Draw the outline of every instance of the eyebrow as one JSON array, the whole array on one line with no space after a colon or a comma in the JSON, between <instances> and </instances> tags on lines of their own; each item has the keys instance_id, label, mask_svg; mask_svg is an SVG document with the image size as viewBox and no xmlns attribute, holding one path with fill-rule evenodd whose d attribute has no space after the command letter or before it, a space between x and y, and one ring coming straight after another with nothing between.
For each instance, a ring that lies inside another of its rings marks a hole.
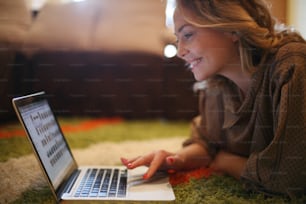
<instances>
[{"instance_id":1,"label":"eyebrow","mask_svg":"<svg viewBox=\"0 0 306 204\"><path fill-rule=\"evenodd\" d=\"M174 34L176 35L182 31L185 27L189 25L190 24L183 24L178 30L178 32Z\"/></svg>"}]
</instances>

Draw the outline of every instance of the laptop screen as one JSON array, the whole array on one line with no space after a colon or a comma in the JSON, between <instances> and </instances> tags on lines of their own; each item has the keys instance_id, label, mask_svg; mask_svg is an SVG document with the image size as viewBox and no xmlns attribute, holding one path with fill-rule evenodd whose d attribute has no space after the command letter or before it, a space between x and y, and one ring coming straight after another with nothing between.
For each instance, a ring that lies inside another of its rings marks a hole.
<instances>
[{"instance_id":1,"label":"laptop screen","mask_svg":"<svg viewBox=\"0 0 306 204\"><path fill-rule=\"evenodd\" d=\"M43 99L44 100L32 101L31 103L18 106L19 113L23 121L24 125L27 130L34 147L37 152L47 174L54 188L57 189L75 162L72 156L68 146L61 131L47 100Z\"/></svg>"}]
</instances>

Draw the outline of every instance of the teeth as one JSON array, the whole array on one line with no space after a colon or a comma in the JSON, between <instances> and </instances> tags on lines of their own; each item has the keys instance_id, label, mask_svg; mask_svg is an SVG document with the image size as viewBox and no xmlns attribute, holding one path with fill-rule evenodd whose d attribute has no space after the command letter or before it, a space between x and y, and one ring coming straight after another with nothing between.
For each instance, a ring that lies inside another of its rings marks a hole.
<instances>
[{"instance_id":1,"label":"teeth","mask_svg":"<svg viewBox=\"0 0 306 204\"><path fill-rule=\"evenodd\" d=\"M191 68L192 68L197 65L200 61L200 59L199 59L192 61L189 66Z\"/></svg>"}]
</instances>

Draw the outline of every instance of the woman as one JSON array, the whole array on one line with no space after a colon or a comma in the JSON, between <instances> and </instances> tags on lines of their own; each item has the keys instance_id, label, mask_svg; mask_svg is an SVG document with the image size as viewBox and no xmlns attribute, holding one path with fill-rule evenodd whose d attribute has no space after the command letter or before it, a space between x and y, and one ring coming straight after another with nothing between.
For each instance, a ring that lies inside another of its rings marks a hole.
<instances>
[{"instance_id":1,"label":"woman","mask_svg":"<svg viewBox=\"0 0 306 204\"><path fill-rule=\"evenodd\" d=\"M158 169L185 170L203 167L211 167L217 172L230 175L242 181L248 189L263 191L267 193L282 193L292 197L306 193L306 114L305 110L306 102L306 47L304 39L298 34L290 30L275 31L275 24L264 1L260 0L177 0L177 5L174 16L175 32L177 38L178 56L187 62L197 81L201 81L200 92L200 115L193 120L191 137L183 144L183 148L176 153L160 150L132 159L121 158L122 163L131 169L144 165L150 166L143 179L149 179Z\"/></svg>"}]
</instances>

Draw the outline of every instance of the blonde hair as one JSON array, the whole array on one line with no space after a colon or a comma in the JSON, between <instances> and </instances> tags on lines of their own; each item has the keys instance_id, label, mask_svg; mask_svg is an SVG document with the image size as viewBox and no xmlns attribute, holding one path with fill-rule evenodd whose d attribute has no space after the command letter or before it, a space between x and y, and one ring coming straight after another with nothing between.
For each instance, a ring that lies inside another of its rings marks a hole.
<instances>
[{"instance_id":1,"label":"blonde hair","mask_svg":"<svg viewBox=\"0 0 306 204\"><path fill-rule=\"evenodd\" d=\"M276 20L272 18L268 5L264 0L185 0L176 0L177 5L177 9L180 9L184 16L187 22L197 27L205 27L219 29L225 32L230 32L237 35L239 38L239 51L242 65L242 69L249 72L254 72L253 68L265 62L267 55L286 42L291 41L305 41L298 33L293 32L289 29L284 29L280 31L275 30ZM192 13L192 17L185 14L187 10Z\"/></svg>"}]
</instances>

